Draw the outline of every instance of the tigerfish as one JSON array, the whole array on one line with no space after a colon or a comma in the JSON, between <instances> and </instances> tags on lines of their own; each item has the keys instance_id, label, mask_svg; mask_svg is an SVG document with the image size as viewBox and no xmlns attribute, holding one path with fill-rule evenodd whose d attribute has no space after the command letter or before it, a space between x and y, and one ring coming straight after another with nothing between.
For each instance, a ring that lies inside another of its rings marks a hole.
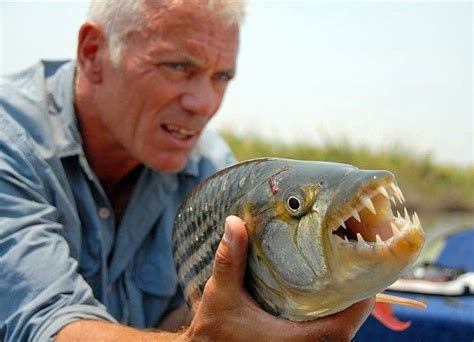
<instances>
[{"instance_id":1,"label":"tigerfish","mask_svg":"<svg viewBox=\"0 0 474 342\"><path fill-rule=\"evenodd\" d=\"M260 158L239 163L218 172L199 184L185 199L176 216L173 235L173 254L179 281L187 301L191 306L201 297L205 283L211 277L214 256L224 231L224 220L229 215L236 215L245 222L249 239L248 264L245 284L248 290L263 309L275 315L294 321L305 321L339 312L358 301L374 296L396 281L404 270L412 264L421 251L425 235L415 212L411 217L404 208L404 214L393 214L398 201L401 206L405 200L393 174L388 171L362 170L350 165L336 163L269 158Z\"/></svg>"}]
</instances>

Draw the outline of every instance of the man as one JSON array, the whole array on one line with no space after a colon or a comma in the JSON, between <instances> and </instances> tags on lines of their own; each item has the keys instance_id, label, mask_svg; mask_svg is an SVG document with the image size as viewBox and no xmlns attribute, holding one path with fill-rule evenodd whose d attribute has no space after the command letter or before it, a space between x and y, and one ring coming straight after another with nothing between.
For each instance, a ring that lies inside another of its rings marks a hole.
<instances>
[{"instance_id":1,"label":"man","mask_svg":"<svg viewBox=\"0 0 474 342\"><path fill-rule=\"evenodd\" d=\"M180 326L182 301L171 256L171 227L177 208L184 195L200 180L233 161L227 146L216 134L204 129L221 104L227 86L235 73L243 6L241 1L103 0L92 3L88 21L80 28L76 62L57 63L43 62L7 79L1 88L0 135L0 338L8 341L83 340L87 341L182 340L284 340L351 339L370 311L374 301L364 301L339 314L311 322L294 323L271 316L256 305L242 287L248 238L243 222L235 217L227 218L224 238L216 254L214 270L189 326L177 332L150 331L143 328Z\"/></svg>"}]
</instances>

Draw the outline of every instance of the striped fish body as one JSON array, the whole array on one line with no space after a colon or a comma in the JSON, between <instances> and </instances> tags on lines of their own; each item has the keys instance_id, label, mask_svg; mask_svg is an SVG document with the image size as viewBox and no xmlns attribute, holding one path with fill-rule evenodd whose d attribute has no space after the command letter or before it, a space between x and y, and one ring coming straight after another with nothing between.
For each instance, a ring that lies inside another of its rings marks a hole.
<instances>
[{"instance_id":1,"label":"striped fish body","mask_svg":"<svg viewBox=\"0 0 474 342\"><path fill-rule=\"evenodd\" d=\"M400 191L391 172L361 170L349 165L333 163L264 158L247 161L222 170L201 183L188 195L177 214L173 236L173 251L179 282L190 305L200 298L205 284L211 275L214 256L224 231L224 219L230 215L239 216L245 221L249 238L249 248L246 287L260 305L269 312L293 320L307 320L343 310L355 302L378 293L397 279L401 273L417 256L424 241L420 223L391 215L390 199L398 198L401 203Z\"/></svg>"}]
</instances>

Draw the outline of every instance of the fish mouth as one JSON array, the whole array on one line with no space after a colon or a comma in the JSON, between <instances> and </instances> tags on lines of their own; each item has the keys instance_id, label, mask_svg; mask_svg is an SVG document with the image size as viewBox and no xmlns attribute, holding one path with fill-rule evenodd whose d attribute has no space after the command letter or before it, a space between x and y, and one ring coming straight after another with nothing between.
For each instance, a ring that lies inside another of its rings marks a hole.
<instances>
[{"instance_id":1,"label":"fish mouth","mask_svg":"<svg viewBox=\"0 0 474 342\"><path fill-rule=\"evenodd\" d=\"M381 183L373 183L368 185L331 215L327 222L334 243L338 246L352 247L361 250L365 249L372 250L376 248L393 248L403 240L413 245L413 239L417 240L414 248L421 248L422 243L418 243L419 238L424 236L418 216L415 212L410 216L405 206L405 199L402 192L392 179ZM396 209L399 205L403 215Z\"/></svg>"}]
</instances>

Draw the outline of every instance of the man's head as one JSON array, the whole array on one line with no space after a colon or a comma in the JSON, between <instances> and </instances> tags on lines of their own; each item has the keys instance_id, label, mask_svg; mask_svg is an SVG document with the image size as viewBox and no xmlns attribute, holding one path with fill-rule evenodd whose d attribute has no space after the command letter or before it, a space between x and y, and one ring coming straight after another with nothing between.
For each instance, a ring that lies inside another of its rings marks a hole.
<instances>
[{"instance_id":1,"label":"man's head","mask_svg":"<svg viewBox=\"0 0 474 342\"><path fill-rule=\"evenodd\" d=\"M99 0L92 3L89 14L89 21L82 26L79 34L78 57L79 67L76 90L76 104L79 115L86 116L94 115L100 124L104 140L114 148L121 150L137 160L157 170L178 171L184 167L191 151L204 127L220 106L228 83L235 73L239 36L239 24L243 18L244 0L150 0L134 1L130 0L112 1Z\"/></svg>"},{"instance_id":2,"label":"man's head","mask_svg":"<svg viewBox=\"0 0 474 342\"><path fill-rule=\"evenodd\" d=\"M245 13L245 0L155 0L124 0L118 1L92 0L87 15L87 19L91 22L101 25L106 33L112 61L116 63L119 61L122 47L128 33L146 26L146 20L151 13L147 13L150 7L161 7L170 9L186 3L197 5L222 18L229 26L233 24L240 24L243 20Z\"/></svg>"}]
</instances>

